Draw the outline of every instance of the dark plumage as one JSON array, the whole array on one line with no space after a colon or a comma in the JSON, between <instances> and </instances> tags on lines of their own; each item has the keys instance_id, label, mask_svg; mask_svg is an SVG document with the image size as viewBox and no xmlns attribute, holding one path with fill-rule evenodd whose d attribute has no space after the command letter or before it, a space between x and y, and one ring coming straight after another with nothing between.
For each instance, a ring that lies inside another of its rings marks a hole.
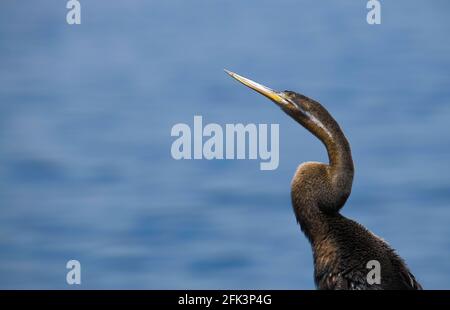
<instances>
[{"instance_id":1,"label":"dark plumage","mask_svg":"<svg viewBox=\"0 0 450 310\"><path fill-rule=\"evenodd\" d=\"M314 260L314 275L317 288L322 289L422 289L403 261L387 243L356 222L341 215L339 211L344 205L351 192L354 170L350 146L339 125L323 106L317 102L305 96L289 91L277 92L234 73L226 71L233 77L242 83L267 97L276 103L281 109L313 134L325 145L328 153L329 163L306 162L299 166L292 181L291 194L293 208L298 222L302 230L310 242L312 247ZM373 260L380 262L381 279L380 284L368 284L367 277L369 270L366 263Z\"/></svg>"}]
</instances>

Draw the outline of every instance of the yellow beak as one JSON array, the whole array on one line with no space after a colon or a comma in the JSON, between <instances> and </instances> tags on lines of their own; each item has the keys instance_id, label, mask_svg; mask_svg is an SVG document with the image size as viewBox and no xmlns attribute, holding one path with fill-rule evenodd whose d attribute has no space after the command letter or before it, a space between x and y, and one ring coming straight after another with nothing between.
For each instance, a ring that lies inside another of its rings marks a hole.
<instances>
[{"instance_id":1,"label":"yellow beak","mask_svg":"<svg viewBox=\"0 0 450 310\"><path fill-rule=\"evenodd\" d=\"M225 72L229 74L232 77L246 86L265 96L279 105L289 105L290 103L286 98L285 100L284 94L280 92L278 92L260 84L251 80L241 76L233 72L229 71L225 69Z\"/></svg>"}]
</instances>

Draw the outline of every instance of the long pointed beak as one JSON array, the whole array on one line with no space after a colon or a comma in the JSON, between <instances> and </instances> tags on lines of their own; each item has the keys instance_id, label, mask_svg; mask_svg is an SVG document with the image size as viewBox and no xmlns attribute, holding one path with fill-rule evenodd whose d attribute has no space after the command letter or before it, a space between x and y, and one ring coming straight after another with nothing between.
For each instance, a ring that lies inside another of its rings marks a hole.
<instances>
[{"instance_id":1,"label":"long pointed beak","mask_svg":"<svg viewBox=\"0 0 450 310\"><path fill-rule=\"evenodd\" d=\"M232 77L246 86L252 89L268 98L276 103L281 106L287 105L291 104L284 96L281 92L278 92L260 84L251 80L241 76L235 73L225 69L224 71L227 73Z\"/></svg>"}]
</instances>

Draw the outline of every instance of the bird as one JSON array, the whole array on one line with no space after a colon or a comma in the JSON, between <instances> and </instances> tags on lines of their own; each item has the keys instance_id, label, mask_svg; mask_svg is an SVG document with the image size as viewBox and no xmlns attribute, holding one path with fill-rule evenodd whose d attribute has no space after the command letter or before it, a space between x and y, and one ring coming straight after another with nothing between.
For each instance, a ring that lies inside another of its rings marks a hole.
<instances>
[{"instance_id":1,"label":"bird","mask_svg":"<svg viewBox=\"0 0 450 310\"><path fill-rule=\"evenodd\" d=\"M422 288L403 260L388 243L357 222L344 216L340 212L351 193L354 174L354 166L350 145L338 123L319 102L293 91L276 91L230 71L224 70L234 79L271 100L288 115L320 140L325 146L328 156L329 163L309 162L299 164L291 183L291 200L296 219L302 231L311 244L314 266L314 281L317 289L322 290L421 290ZM370 271L378 266L378 276Z\"/></svg>"}]
</instances>

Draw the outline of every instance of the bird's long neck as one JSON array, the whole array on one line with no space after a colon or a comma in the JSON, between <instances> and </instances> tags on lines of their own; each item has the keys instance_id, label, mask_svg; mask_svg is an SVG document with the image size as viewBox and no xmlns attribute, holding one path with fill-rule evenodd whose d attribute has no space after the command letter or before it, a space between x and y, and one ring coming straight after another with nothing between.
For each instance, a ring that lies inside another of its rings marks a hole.
<instances>
[{"instance_id":1,"label":"bird's long neck","mask_svg":"<svg viewBox=\"0 0 450 310\"><path fill-rule=\"evenodd\" d=\"M329 160L329 164L334 181L338 182L340 190L344 191L346 189L341 186L349 187L350 191L353 179L354 169L350 146L345 136L337 123L333 120L335 124L333 130L329 130L331 136L316 135L323 143L327 150Z\"/></svg>"},{"instance_id":2,"label":"bird's long neck","mask_svg":"<svg viewBox=\"0 0 450 310\"><path fill-rule=\"evenodd\" d=\"M317 113L318 117L311 116L303 125L321 141L325 145L328 154L330 171L334 189L343 193L350 192L353 179L354 169L350 146L343 132L338 124L325 108L321 106Z\"/></svg>"},{"instance_id":3,"label":"bird's long neck","mask_svg":"<svg viewBox=\"0 0 450 310\"><path fill-rule=\"evenodd\" d=\"M338 211L343 206L350 194L352 185L354 170L350 146L344 134L338 124L328 112L324 109L315 114L319 116L318 118L311 116L306 121L302 120L301 124L317 137L326 147L329 159L329 165L313 165L305 167L307 173L300 173L297 180L293 185L293 200L295 212L302 229L310 241L314 244L317 240L326 237L328 229L327 225L330 218L335 216L339 216Z\"/></svg>"}]
</instances>

